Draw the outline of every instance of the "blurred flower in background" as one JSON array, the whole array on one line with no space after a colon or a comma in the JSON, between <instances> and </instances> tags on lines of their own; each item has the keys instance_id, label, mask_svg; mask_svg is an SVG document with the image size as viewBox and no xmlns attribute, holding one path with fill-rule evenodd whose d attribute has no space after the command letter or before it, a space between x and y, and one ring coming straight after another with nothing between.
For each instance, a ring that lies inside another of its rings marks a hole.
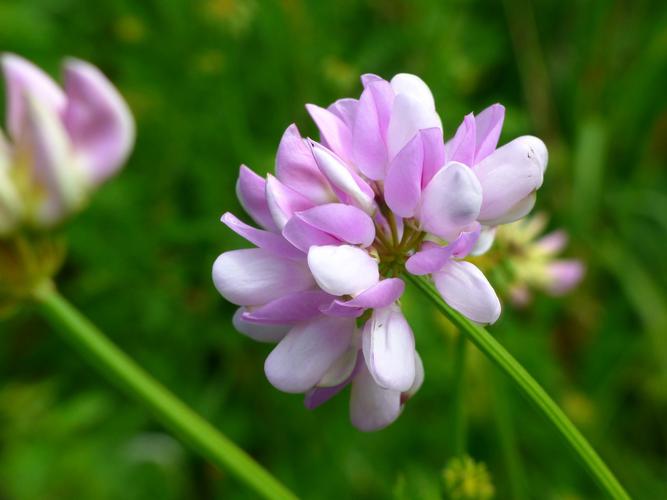
<instances>
[{"instance_id":1,"label":"blurred flower in background","mask_svg":"<svg viewBox=\"0 0 667 500\"><path fill-rule=\"evenodd\" d=\"M484 463L479 463L467 456L453 458L449 461L442 473L445 486L445 498L452 500L488 500L494 497L495 490L490 475Z\"/></svg>"}]
</instances>

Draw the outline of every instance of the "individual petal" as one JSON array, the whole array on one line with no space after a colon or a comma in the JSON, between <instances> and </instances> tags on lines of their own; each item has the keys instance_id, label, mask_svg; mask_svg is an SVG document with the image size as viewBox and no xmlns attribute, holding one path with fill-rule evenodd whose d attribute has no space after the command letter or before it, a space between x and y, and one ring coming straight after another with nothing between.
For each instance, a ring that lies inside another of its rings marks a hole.
<instances>
[{"instance_id":1,"label":"individual petal","mask_svg":"<svg viewBox=\"0 0 667 500\"><path fill-rule=\"evenodd\" d=\"M461 230L477 218L482 202L482 190L480 184L471 169L462 163L450 162L435 175L422 194L422 203L419 217L422 228L431 233L449 240L455 239Z\"/></svg>"},{"instance_id":2,"label":"individual petal","mask_svg":"<svg viewBox=\"0 0 667 500\"><path fill-rule=\"evenodd\" d=\"M291 393L297 393L306 392L317 384L327 372L332 365L348 348L355 330L354 319L322 316L308 322L299 324L292 328L268 356L265 363L265 373L270 383L280 390Z\"/></svg>"},{"instance_id":3,"label":"individual petal","mask_svg":"<svg viewBox=\"0 0 667 500\"><path fill-rule=\"evenodd\" d=\"M266 184L266 201L270 212L274 222L278 228L282 229L295 212L310 208L314 205L313 202L298 192L282 183L276 178L268 173Z\"/></svg>"},{"instance_id":4,"label":"individual petal","mask_svg":"<svg viewBox=\"0 0 667 500\"><path fill-rule=\"evenodd\" d=\"M297 259L304 257L303 253L293 246L279 234L255 228L244 223L237 218L232 213L227 212L222 216L221 221L235 232L257 246L275 254L286 258Z\"/></svg>"},{"instance_id":5,"label":"individual petal","mask_svg":"<svg viewBox=\"0 0 667 500\"><path fill-rule=\"evenodd\" d=\"M239 200L244 209L256 223L268 230L273 231L277 230L276 226L270 213L266 199L266 181L246 166L242 165L239 171L239 176L236 185L236 193Z\"/></svg>"},{"instance_id":6,"label":"individual petal","mask_svg":"<svg viewBox=\"0 0 667 500\"><path fill-rule=\"evenodd\" d=\"M452 249L452 257L459 259L466 257L472 250L475 246L480 235L481 227L479 223L475 221L462 231L456 240L449 245Z\"/></svg>"},{"instance_id":7,"label":"individual petal","mask_svg":"<svg viewBox=\"0 0 667 500\"><path fill-rule=\"evenodd\" d=\"M549 281L547 289L552 295L562 295L568 292L576 286L582 280L585 270L584 266L580 261L574 260L556 260L547 265L547 272Z\"/></svg>"},{"instance_id":8,"label":"individual petal","mask_svg":"<svg viewBox=\"0 0 667 500\"><path fill-rule=\"evenodd\" d=\"M387 133L387 140L388 156L391 161L398 153L412 138L420 129L438 128L442 128L440 119L434 108L426 104L412 94L400 93L395 98Z\"/></svg>"},{"instance_id":9,"label":"individual petal","mask_svg":"<svg viewBox=\"0 0 667 500\"><path fill-rule=\"evenodd\" d=\"M385 200L390 209L401 217L408 218L414 216L420 201L422 190L422 169L424 157L424 151L421 133L417 133L395 157L391 162L386 177L384 186Z\"/></svg>"},{"instance_id":10,"label":"individual petal","mask_svg":"<svg viewBox=\"0 0 667 500\"><path fill-rule=\"evenodd\" d=\"M311 226L327 233L342 241L355 245L369 246L373 243L375 236L375 227L370 216L360 209L354 206L338 203L320 205L298 213L299 218Z\"/></svg>"},{"instance_id":11,"label":"individual petal","mask_svg":"<svg viewBox=\"0 0 667 500\"><path fill-rule=\"evenodd\" d=\"M491 247L494 241L496 232L496 228L483 226L480 232L479 238L477 240L474 246L470 252L471 255L476 256L482 255L488 251Z\"/></svg>"},{"instance_id":12,"label":"individual petal","mask_svg":"<svg viewBox=\"0 0 667 500\"><path fill-rule=\"evenodd\" d=\"M306 392L304 399L304 405L311 410L326 402L344 389L348 385L364 363L363 358L357 347L351 346L331 367L320 382L313 388ZM335 385L324 385L323 382L332 382L336 380L341 381ZM348 374L344 379L343 377L347 373ZM350 366L351 361L354 363Z\"/></svg>"},{"instance_id":13,"label":"individual petal","mask_svg":"<svg viewBox=\"0 0 667 500\"><path fill-rule=\"evenodd\" d=\"M367 432L382 429L397 419L401 411L401 392L383 388L377 384L364 364L353 379L350 403L350 416L352 424L361 431Z\"/></svg>"},{"instance_id":14,"label":"individual petal","mask_svg":"<svg viewBox=\"0 0 667 500\"><path fill-rule=\"evenodd\" d=\"M73 161L67 136L60 120L53 110L28 94L26 98L26 113L24 129L20 139L16 145L16 158L19 165L24 162L30 165L31 172L40 187L44 190L43 199L38 199L39 204L35 214L37 224L53 225L82 204L86 193L86 185L83 177Z\"/></svg>"},{"instance_id":15,"label":"individual petal","mask_svg":"<svg viewBox=\"0 0 667 500\"><path fill-rule=\"evenodd\" d=\"M433 273L440 270L452 256L452 247L448 245L447 246L439 245L435 243L426 241L422 246L421 249L410 257L406 262L406 268L411 274L418 275L425 275Z\"/></svg>"},{"instance_id":16,"label":"individual petal","mask_svg":"<svg viewBox=\"0 0 667 500\"><path fill-rule=\"evenodd\" d=\"M421 387L423 383L424 379L424 370L423 363L419 354L415 350L414 354L415 364L415 378L413 384L408 391L403 392L401 396L401 404L403 405L411 398L412 398Z\"/></svg>"},{"instance_id":17,"label":"individual petal","mask_svg":"<svg viewBox=\"0 0 667 500\"><path fill-rule=\"evenodd\" d=\"M496 226L513 222L521 219L531 212L536 202L536 192L532 192L524 198L519 200L516 204L512 206L496 218L486 219L482 220L480 216L480 221L484 223L485 225Z\"/></svg>"},{"instance_id":18,"label":"individual petal","mask_svg":"<svg viewBox=\"0 0 667 500\"><path fill-rule=\"evenodd\" d=\"M357 99L347 98L342 98L331 104L327 109L332 113L342 120L345 125L351 130L353 126L357 113L359 102Z\"/></svg>"},{"instance_id":19,"label":"individual petal","mask_svg":"<svg viewBox=\"0 0 667 500\"><path fill-rule=\"evenodd\" d=\"M480 162L495 150L501 133L505 115L505 107L498 103L488 107L475 117L476 127L476 140L475 163Z\"/></svg>"},{"instance_id":20,"label":"individual petal","mask_svg":"<svg viewBox=\"0 0 667 500\"><path fill-rule=\"evenodd\" d=\"M398 306L392 305L387 307L375 310L365 326L362 335L362 341L364 357L369 370L378 385L385 388L403 392L409 390L415 380L415 365L414 356L415 344L413 332Z\"/></svg>"},{"instance_id":21,"label":"individual petal","mask_svg":"<svg viewBox=\"0 0 667 500\"><path fill-rule=\"evenodd\" d=\"M309 145L301 136L296 126L292 124L287 128L282 137L278 149L276 159L276 176L283 183L296 191L305 195L315 204L325 203L333 199L334 195L327 181L318 168Z\"/></svg>"},{"instance_id":22,"label":"individual petal","mask_svg":"<svg viewBox=\"0 0 667 500\"><path fill-rule=\"evenodd\" d=\"M320 132L321 142L328 148L340 157L346 161L351 161L352 139L351 131L346 125L337 115L321 107L311 104L306 104L306 108L311 117L315 122Z\"/></svg>"},{"instance_id":23,"label":"individual petal","mask_svg":"<svg viewBox=\"0 0 667 500\"><path fill-rule=\"evenodd\" d=\"M456 161L464 164L470 167L474 165L475 161L476 139L476 122L473 114L471 113L464 117L464 119L453 138L448 141L445 146L445 156L447 162Z\"/></svg>"},{"instance_id":24,"label":"individual petal","mask_svg":"<svg viewBox=\"0 0 667 500\"><path fill-rule=\"evenodd\" d=\"M505 222L518 218L526 213L529 197L542 185L543 177L548 155L544 143L537 138L530 136L524 136L516 139L498 149L475 166L474 170L479 180L483 190L483 201L479 217L480 222L487 225L495 225L494 221L501 220ZM515 212L514 217L508 217L509 212Z\"/></svg>"},{"instance_id":25,"label":"individual petal","mask_svg":"<svg viewBox=\"0 0 667 500\"><path fill-rule=\"evenodd\" d=\"M212 275L214 283L219 293L229 301L238 305L258 305L267 303L280 297L285 294L309 289L315 284L305 262L281 258L265 250L258 248L236 250L224 253L217 258L213 266Z\"/></svg>"},{"instance_id":26,"label":"individual petal","mask_svg":"<svg viewBox=\"0 0 667 500\"><path fill-rule=\"evenodd\" d=\"M396 95L403 94L411 95L419 101L426 108L435 109L435 102L429 87L422 79L415 75L406 73L401 73L394 76L391 80L391 86Z\"/></svg>"},{"instance_id":27,"label":"individual petal","mask_svg":"<svg viewBox=\"0 0 667 500\"><path fill-rule=\"evenodd\" d=\"M7 131L14 140L18 140L27 113L26 102L26 94L33 95L41 101L43 106L58 114L62 112L65 106L65 94L55 82L42 70L25 59L15 54L7 53L1 56L1 62L6 84L6 114Z\"/></svg>"},{"instance_id":28,"label":"individual petal","mask_svg":"<svg viewBox=\"0 0 667 500\"><path fill-rule=\"evenodd\" d=\"M374 201L374 194L372 189L366 182L353 172L338 158L331 151L319 144L312 141L310 143L312 148L313 154L320 170L329 181L340 200L344 202L348 202L357 206L369 214L373 213L375 208Z\"/></svg>"},{"instance_id":29,"label":"individual petal","mask_svg":"<svg viewBox=\"0 0 667 500\"><path fill-rule=\"evenodd\" d=\"M443 138L443 133L441 128L432 128L420 130L422 141L424 162L423 160L422 183L422 188L426 187L433 177L446 163L445 145Z\"/></svg>"},{"instance_id":30,"label":"individual petal","mask_svg":"<svg viewBox=\"0 0 667 500\"><path fill-rule=\"evenodd\" d=\"M251 323L264 324L291 324L303 321L309 320L320 315L320 308L331 303L333 296L319 290L306 290L286 294L264 305L248 309L243 315L244 320Z\"/></svg>"},{"instance_id":31,"label":"individual petal","mask_svg":"<svg viewBox=\"0 0 667 500\"><path fill-rule=\"evenodd\" d=\"M566 246L569 238L566 232L562 230L556 230L544 236L535 242L536 247L542 252L549 255L554 255L562 251Z\"/></svg>"},{"instance_id":32,"label":"individual petal","mask_svg":"<svg viewBox=\"0 0 667 500\"><path fill-rule=\"evenodd\" d=\"M360 98L352 135L352 161L364 175L373 180L384 179L388 162L387 149L385 142L387 122L394 97L393 90L388 82L380 79L368 82Z\"/></svg>"},{"instance_id":33,"label":"individual petal","mask_svg":"<svg viewBox=\"0 0 667 500\"><path fill-rule=\"evenodd\" d=\"M492 324L498 319L501 309L499 300L495 292L482 272L470 262L450 260L441 271L433 274L433 279L437 289L447 304L471 320L481 324Z\"/></svg>"},{"instance_id":34,"label":"individual petal","mask_svg":"<svg viewBox=\"0 0 667 500\"><path fill-rule=\"evenodd\" d=\"M324 314L337 316L358 317L367 309L374 308L381 308L389 306L399 299L404 290L405 284L400 278L389 278L380 281L375 285L366 290L350 300L346 301L340 300L335 300L327 306L320 309Z\"/></svg>"},{"instance_id":35,"label":"individual petal","mask_svg":"<svg viewBox=\"0 0 667 500\"><path fill-rule=\"evenodd\" d=\"M350 380L350 378L355 370L359 355L358 347L354 345L350 345L346 351L331 365L329 369L320 380L317 384L318 387L333 387Z\"/></svg>"},{"instance_id":36,"label":"individual petal","mask_svg":"<svg viewBox=\"0 0 667 500\"><path fill-rule=\"evenodd\" d=\"M122 167L132 148L135 137L135 126L129 107L116 89L100 70L87 62L69 58L65 63L64 73L65 89L67 100L63 118L74 149L93 183L99 184L114 174Z\"/></svg>"},{"instance_id":37,"label":"individual petal","mask_svg":"<svg viewBox=\"0 0 667 500\"><path fill-rule=\"evenodd\" d=\"M379 274L377 261L372 258L366 251L357 247L346 245L335 246L329 245L325 246L312 246L308 253L308 265L315 280L322 290L335 296L348 295L356 295L373 286L379 281Z\"/></svg>"},{"instance_id":38,"label":"individual petal","mask_svg":"<svg viewBox=\"0 0 667 500\"><path fill-rule=\"evenodd\" d=\"M300 212L296 212L289 220L283 229L282 233L284 238L288 241L295 247L306 254L312 246L339 245L342 241L331 235L321 230L314 227L310 224L304 221L300 215Z\"/></svg>"},{"instance_id":39,"label":"individual petal","mask_svg":"<svg viewBox=\"0 0 667 500\"><path fill-rule=\"evenodd\" d=\"M278 342L283 338L292 327L291 325L267 324L259 324L246 321L243 316L247 309L241 306L235 313L233 317L233 325L236 330L259 342Z\"/></svg>"}]
</instances>

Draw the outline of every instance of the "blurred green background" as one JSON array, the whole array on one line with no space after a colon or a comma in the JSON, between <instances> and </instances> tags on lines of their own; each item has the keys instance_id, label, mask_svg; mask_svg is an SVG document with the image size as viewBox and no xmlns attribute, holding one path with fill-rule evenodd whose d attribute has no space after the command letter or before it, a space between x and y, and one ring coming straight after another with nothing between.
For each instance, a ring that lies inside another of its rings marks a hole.
<instances>
[{"instance_id":1,"label":"blurred green background","mask_svg":"<svg viewBox=\"0 0 667 500\"><path fill-rule=\"evenodd\" d=\"M552 394L637 499L667 498L667 6L664 1L553 0L459 1L264 1L2 0L0 4L0 49L20 53L56 75L63 55L73 55L96 63L116 83L130 103L139 126L136 149L125 171L96 195L91 207L68 228L70 256L58 279L63 292L124 349L304 498L441 498L443 491L442 470L452 454L451 412L454 336L449 326L412 290L404 301L426 369L426 383L393 426L375 434L361 434L348 423L346 393L312 413L303 408L301 397L279 393L263 378L263 360L271 348L236 334L229 322L234 309L214 291L209 271L216 254L243 244L217 221L224 210L242 214L234 195L234 181L241 162L262 173L270 170L283 128L295 121L304 134L316 134L302 104L321 104L360 93L359 75L370 71L388 77L403 71L420 74L432 88L448 135L465 114L499 101L508 107L502 142L527 132L542 137L550 149L550 164L537 208L551 214L551 226L565 228L573 235L568 254L586 260L588 271L583 285L562 300L538 295L530 308L517 312L508 305L492 332ZM140 408L99 377L29 309L0 324L0 499L172 499L253 498L252 494L225 472L211 467L173 440ZM471 347L464 391L470 456L486 464L499 498L599 499L599 491L549 424ZM515 431L516 454L499 439L498 427Z\"/></svg>"}]
</instances>

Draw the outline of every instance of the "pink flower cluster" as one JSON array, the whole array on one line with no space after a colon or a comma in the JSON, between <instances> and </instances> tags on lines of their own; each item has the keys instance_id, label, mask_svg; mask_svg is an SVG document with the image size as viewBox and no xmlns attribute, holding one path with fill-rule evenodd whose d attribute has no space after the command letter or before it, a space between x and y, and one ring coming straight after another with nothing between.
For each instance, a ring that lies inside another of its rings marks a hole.
<instances>
[{"instance_id":1,"label":"pink flower cluster","mask_svg":"<svg viewBox=\"0 0 667 500\"><path fill-rule=\"evenodd\" d=\"M275 174L264 179L242 165L236 189L241 204L261 229L254 228L226 212L221 221L257 247L230 251L219 256L213 267L213 280L220 294L239 307L233 321L237 330L259 341L278 342L264 363L266 376L275 387L288 393L304 393L306 407L315 408L351 384L350 414L353 425L364 431L381 429L397 419L406 401L418 390L425 376L413 333L398 303L405 287L400 274L430 275L445 301L473 321L484 324L495 322L501 311L499 299L481 271L465 257L485 252L493 242L493 227L519 219L531 211L547 165L547 149L541 140L530 136L520 137L497 149L505 111L498 103L476 115L468 114L454 136L446 142L430 89L415 75L400 74L387 81L375 75L362 76L363 91L359 99L340 99L325 109L311 104L306 107L320 130L320 142L303 138L294 124L283 135L276 156Z\"/></svg>"}]
</instances>

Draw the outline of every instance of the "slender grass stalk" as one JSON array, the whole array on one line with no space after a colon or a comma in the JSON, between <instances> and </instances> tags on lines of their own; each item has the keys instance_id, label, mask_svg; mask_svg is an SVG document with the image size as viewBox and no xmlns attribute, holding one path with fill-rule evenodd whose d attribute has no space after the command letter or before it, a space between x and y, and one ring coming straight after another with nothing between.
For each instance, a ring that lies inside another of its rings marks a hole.
<instances>
[{"instance_id":1,"label":"slender grass stalk","mask_svg":"<svg viewBox=\"0 0 667 500\"><path fill-rule=\"evenodd\" d=\"M271 499L293 499L297 497L246 453L153 378L115 345L49 284L38 289L34 295L39 309L43 316L93 367L151 411L157 419L198 453L219 467L226 469L264 498Z\"/></svg>"},{"instance_id":2,"label":"slender grass stalk","mask_svg":"<svg viewBox=\"0 0 667 500\"><path fill-rule=\"evenodd\" d=\"M467 430L465 414L465 400L464 396L465 392L463 386L465 382L466 356L466 345L468 341L465 335L460 331L456 340L454 356L454 365L452 409L453 456L458 457L464 455L466 450L467 434Z\"/></svg>"},{"instance_id":3,"label":"slender grass stalk","mask_svg":"<svg viewBox=\"0 0 667 500\"><path fill-rule=\"evenodd\" d=\"M522 461L517 445L515 431L510 410L507 399L505 381L494 377L490 377L492 389L492 401L494 414L503 461L504 466L510 488L511 498L514 500L523 500L528 498L527 491L527 483Z\"/></svg>"},{"instance_id":4,"label":"slender grass stalk","mask_svg":"<svg viewBox=\"0 0 667 500\"><path fill-rule=\"evenodd\" d=\"M422 277L417 277L406 273L405 278L419 288L443 314L479 348L497 367L501 369L529 400L533 402L540 411L554 426L582 462L589 473L610 497L616 499L629 499L630 497L613 474L584 437L576 428L564 413L537 382L518 362L515 358L482 327L472 322L446 304L430 282Z\"/></svg>"}]
</instances>

